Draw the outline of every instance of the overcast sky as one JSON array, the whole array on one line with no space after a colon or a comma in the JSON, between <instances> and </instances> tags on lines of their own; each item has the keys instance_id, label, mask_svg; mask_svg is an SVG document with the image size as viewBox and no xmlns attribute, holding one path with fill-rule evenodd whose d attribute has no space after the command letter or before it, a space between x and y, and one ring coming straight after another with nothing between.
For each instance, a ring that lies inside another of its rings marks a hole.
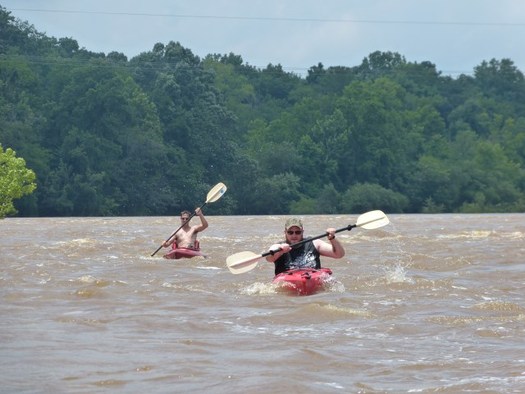
<instances>
[{"instance_id":1,"label":"overcast sky","mask_svg":"<svg viewBox=\"0 0 525 394\"><path fill-rule=\"evenodd\" d=\"M0 0L0 4L15 17L30 23L39 31L56 38L71 37L87 50L108 53L112 51L122 52L130 58L152 49L155 43L179 42L201 58L213 53L224 54L233 53L242 57L245 63L261 68L270 64L281 64L284 70L304 75L310 67L322 62L325 67L336 66L352 67L360 64L365 57L376 50L397 52L412 62L430 61L444 74L455 76L461 73L469 74L484 60L510 58L521 71L525 73L525 0L264 0Z\"/></svg>"}]
</instances>

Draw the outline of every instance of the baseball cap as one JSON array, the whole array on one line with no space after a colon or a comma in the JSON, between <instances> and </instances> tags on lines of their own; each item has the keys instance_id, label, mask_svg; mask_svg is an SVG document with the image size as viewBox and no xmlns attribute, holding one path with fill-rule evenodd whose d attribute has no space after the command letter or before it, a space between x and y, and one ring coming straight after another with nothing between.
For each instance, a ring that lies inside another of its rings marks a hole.
<instances>
[{"instance_id":1,"label":"baseball cap","mask_svg":"<svg viewBox=\"0 0 525 394\"><path fill-rule=\"evenodd\" d=\"M297 218L289 218L285 223L285 230L287 230L292 227L296 226L297 227L303 228L303 225L301 220Z\"/></svg>"}]
</instances>

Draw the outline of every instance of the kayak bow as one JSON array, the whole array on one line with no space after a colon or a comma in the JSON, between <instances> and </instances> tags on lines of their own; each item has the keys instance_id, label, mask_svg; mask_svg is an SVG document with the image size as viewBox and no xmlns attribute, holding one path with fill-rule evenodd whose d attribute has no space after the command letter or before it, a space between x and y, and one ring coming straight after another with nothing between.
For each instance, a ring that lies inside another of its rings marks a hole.
<instances>
[{"instance_id":1,"label":"kayak bow","mask_svg":"<svg viewBox=\"0 0 525 394\"><path fill-rule=\"evenodd\" d=\"M332 275L332 271L328 268L313 269L311 268L304 268L302 269L294 269L283 272L275 276L272 283L283 284L283 287L295 294L300 295L311 295L323 289L326 281Z\"/></svg>"}]
</instances>

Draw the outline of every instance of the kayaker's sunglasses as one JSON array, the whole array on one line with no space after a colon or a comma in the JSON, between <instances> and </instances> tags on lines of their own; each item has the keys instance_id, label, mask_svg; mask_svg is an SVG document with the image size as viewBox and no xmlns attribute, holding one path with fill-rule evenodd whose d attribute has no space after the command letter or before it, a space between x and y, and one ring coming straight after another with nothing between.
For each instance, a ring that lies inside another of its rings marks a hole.
<instances>
[{"instance_id":1,"label":"kayaker's sunglasses","mask_svg":"<svg viewBox=\"0 0 525 394\"><path fill-rule=\"evenodd\" d=\"M186 221L190 219L187 217L181 217L181 220Z\"/></svg>"},{"instance_id":2,"label":"kayaker's sunglasses","mask_svg":"<svg viewBox=\"0 0 525 394\"><path fill-rule=\"evenodd\" d=\"M294 230L296 231L290 230L288 230L286 231L288 235L293 235L293 234L297 235L301 235L303 232L303 230Z\"/></svg>"}]
</instances>

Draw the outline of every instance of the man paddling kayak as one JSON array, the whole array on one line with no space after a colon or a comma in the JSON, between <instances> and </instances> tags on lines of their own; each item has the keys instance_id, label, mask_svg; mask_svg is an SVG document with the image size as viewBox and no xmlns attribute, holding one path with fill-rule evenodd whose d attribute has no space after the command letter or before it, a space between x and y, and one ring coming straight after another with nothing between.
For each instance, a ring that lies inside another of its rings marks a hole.
<instances>
[{"instance_id":1,"label":"man paddling kayak","mask_svg":"<svg viewBox=\"0 0 525 394\"><path fill-rule=\"evenodd\" d=\"M202 255L199 251L199 243L197 239L198 233L203 231L208 227L208 223L203 214L200 208L196 208L195 213L199 218L201 222L199 225L189 226L191 213L188 211L182 211L180 217L182 226L176 234L162 244L163 247L167 247L173 244L172 251L163 256L166 258L173 258L177 259L183 257L192 257Z\"/></svg>"},{"instance_id":2,"label":"man paddling kayak","mask_svg":"<svg viewBox=\"0 0 525 394\"><path fill-rule=\"evenodd\" d=\"M340 259L345 255L345 251L343 247L335 237L336 228L328 228L326 232L328 236L328 242L317 239L302 244L291 249L290 245L303 241L303 224L301 220L297 218L291 218L286 221L284 231L285 239L284 243L275 244L270 247L269 251L276 251L266 256L266 261L275 263L275 276L285 271L301 268L309 268L320 269L321 265L320 256L323 256Z\"/></svg>"}]
</instances>

